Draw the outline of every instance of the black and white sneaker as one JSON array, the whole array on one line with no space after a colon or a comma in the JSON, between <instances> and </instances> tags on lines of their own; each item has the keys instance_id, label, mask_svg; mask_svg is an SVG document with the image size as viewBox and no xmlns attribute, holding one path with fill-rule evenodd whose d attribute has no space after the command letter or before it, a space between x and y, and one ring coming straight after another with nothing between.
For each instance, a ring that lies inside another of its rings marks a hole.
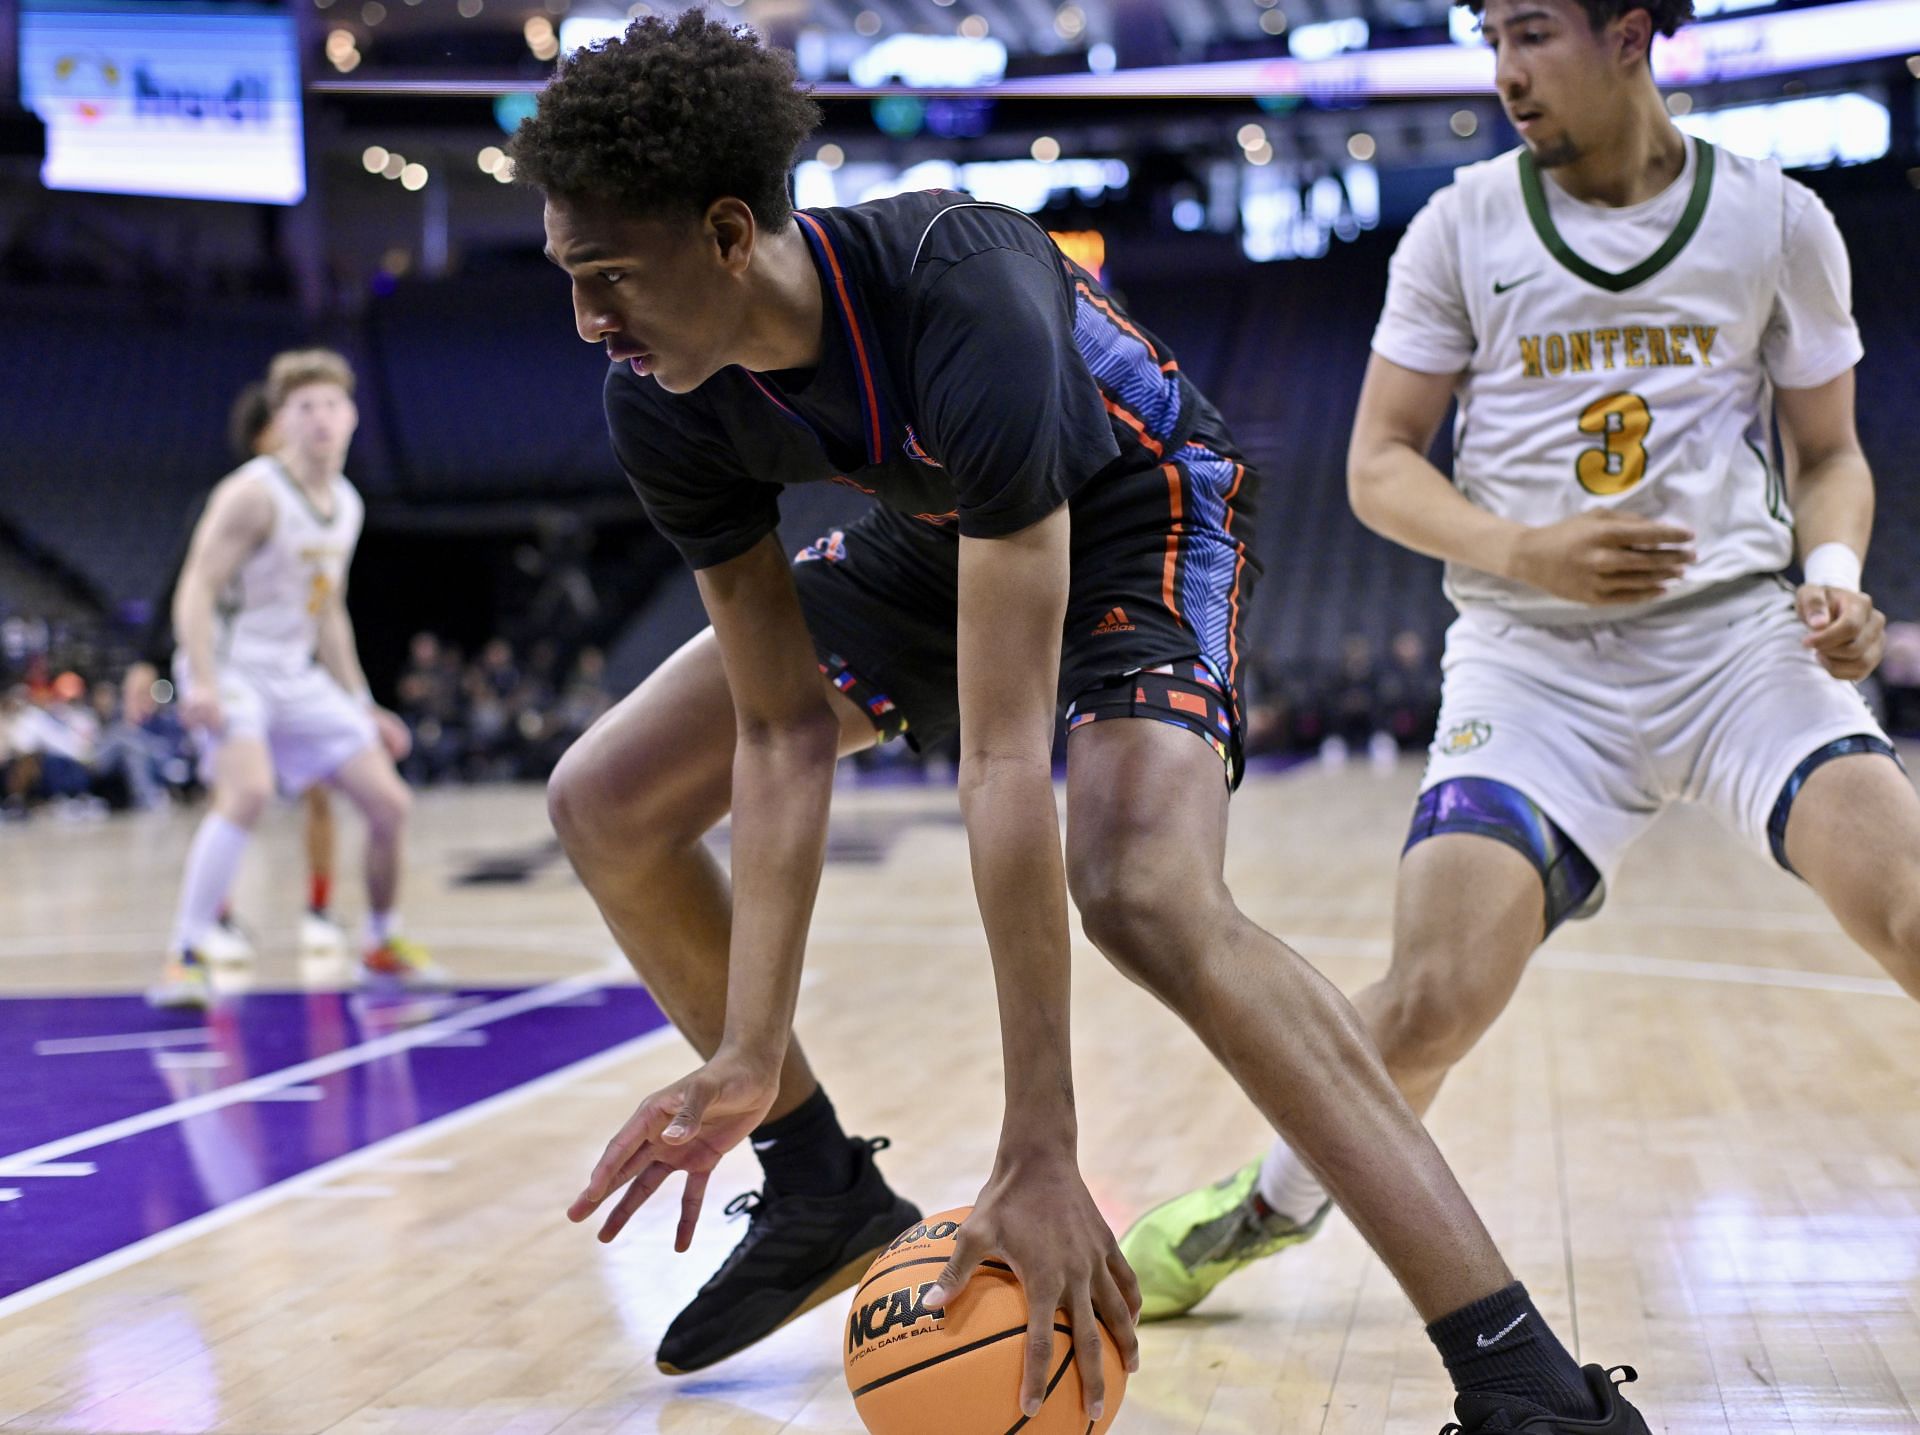
<instances>
[{"instance_id":1,"label":"black and white sneaker","mask_svg":"<svg viewBox=\"0 0 1920 1435\"><path fill-rule=\"evenodd\" d=\"M848 1191L830 1196L783 1196L773 1191L742 1194L726 1206L728 1216L748 1215L748 1230L720 1268L669 1326L655 1357L660 1371L674 1376L701 1370L742 1351L838 1293L852 1288L882 1248L921 1217L918 1209L889 1189L872 1158L890 1144L886 1138L865 1139L851 1137L856 1175Z\"/></svg>"},{"instance_id":2,"label":"black and white sneaker","mask_svg":"<svg viewBox=\"0 0 1920 1435\"><path fill-rule=\"evenodd\" d=\"M1644 1416L1619 1393L1619 1386L1637 1380L1637 1373L1630 1365L1608 1369L1588 1364L1581 1371L1603 1414L1595 1419L1577 1419L1559 1415L1528 1402L1488 1395L1462 1394L1456 1397L1455 1413L1461 1423L1444 1426L1441 1435L1551 1435L1652 1435Z\"/></svg>"}]
</instances>

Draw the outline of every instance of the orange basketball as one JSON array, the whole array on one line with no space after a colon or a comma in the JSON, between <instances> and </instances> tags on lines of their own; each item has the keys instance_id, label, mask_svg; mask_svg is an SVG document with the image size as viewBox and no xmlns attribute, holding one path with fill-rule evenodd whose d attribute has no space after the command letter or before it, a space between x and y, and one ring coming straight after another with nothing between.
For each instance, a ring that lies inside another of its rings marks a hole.
<instances>
[{"instance_id":1,"label":"orange basketball","mask_svg":"<svg viewBox=\"0 0 1920 1435\"><path fill-rule=\"evenodd\" d=\"M1113 1422L1125 1393L1126 1373L1111 1335L1103 1331L1102 1353L1106 1384L1105 1415L1096 1425L1088 1424L1065 1311L1057 1313L1047 1395L1037 1417L1024 1421L1018 1402L1027 1312L1021 1285L1004 1262L989 1259L944 1312L926 1308L922 1300L954 1252L955 1237L972 1208L961 1208L932 1215L901 1234L874 1260L855 1293L847 1322L844 1355L846 1378L860 1418L872 1435L1067 1435L1101 1435Z\"/></svg>"}]
</instances>

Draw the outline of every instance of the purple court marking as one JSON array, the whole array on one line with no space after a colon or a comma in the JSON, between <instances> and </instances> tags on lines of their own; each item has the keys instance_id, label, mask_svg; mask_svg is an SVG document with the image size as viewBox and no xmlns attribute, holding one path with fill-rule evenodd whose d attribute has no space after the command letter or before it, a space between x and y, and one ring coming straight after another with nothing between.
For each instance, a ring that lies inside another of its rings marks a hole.
<instances>
[{"instance_id":1,"label":"purple court marking","mask_svg":"<svg viewBox=\"0 0 1920 1435\"><path fill-rule=\"evenodd\" d=\"M246 995L221 1005L202 1023L151 1011L138 996L0 998L0 1193L0 1236L0 1300L340 1157L521 1086L667 1024L644 989L592 980L535 990L470 992L430 1003L339 992L275 992Z\"/></svg>"}]
</instances>

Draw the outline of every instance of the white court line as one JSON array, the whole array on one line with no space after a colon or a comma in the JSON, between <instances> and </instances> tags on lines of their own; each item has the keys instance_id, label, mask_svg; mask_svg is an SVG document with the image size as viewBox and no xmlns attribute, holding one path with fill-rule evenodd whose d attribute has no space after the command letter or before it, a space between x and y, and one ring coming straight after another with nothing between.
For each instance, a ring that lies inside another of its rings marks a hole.
<instances>
[{"instance_id":1,"label":"white court line","mask_svg":"<svg viewBox=\"0 0 1920 1435\"><path fill-rule=\"evenodd\" d=\"M230 1063L227 1052L217 1050L203 1051L162 1051L156 1052L153 1058L154 1067L160 1071L173 1070L213 1069L223 1068Z\"/></svg>"},{"instance_id":2,"label":"white court line","mask_svg":"<svg viewBox=\"0 0 1920 1435\"><path fill-rule=\"evenodd\" d=\"M1802 989L1857 995L1905 997L1904 989L1889 979L1782 968L1688 960L1627 953L1612 954L1560 950L1546 952L1534 958L1533 965L1562 970L1652 977L1717 984ZM981 928L956 924L893 924L868 926L815 926L814 939L828 941L985 947ZM1391 954L1390 941L1297 933L1277 934L1310 960L1320 953L1385 961ZM1089 950L1085 941L1075 941L1076 949Z\"/></svg>"},{"instance_id":3,"label":"white court line","mask_svg":"<svg viewBox=\"0 0 1920 1435\"><path fill-rule=\"evenodd\" d=\"M75 1038L42 1040L34 1042L33 1053L37 1056L102 1053L204 1043L212 1039L212 1032L205 1028L192 1028Z\"/></svg>"},{"instance_id":4,"label":"white court line","mask_svg":"<svg viewBox=\"0 0 1920 1435\"><path fill-rule=\"evenodd\" d=\"M449 1034L477 1028L562 1001L625 973L624 965L617 969L611 966L496 1000L408 1030L365 1042L240 1083L191 1097L0 1158L0 1171L22 1165L35 1166L215 1111L412 1049L433 1043Z\"/></svg>"},{"instance_id":5,"label":"white court line","mask_svg":"<svg viewBox=\"0 0 1920 1435\"><path fill-rule=\"evenodd\" d=\"M90 1177L97 1173L97 1164L89 1162L55 1162L36 1164L9 1161L0 1163L0 1176L9 1179L38 1178L79 1178Z\"/></svg>"},{"instance_id":6,"label":"white court line","mask_svg":"<svg viewBox=\"0 0 1920 1435\"><path fill-rule=\"evenodd\" d=\"M438 1139L527 1102L575 1079L605 1069L678 1035L671 1026L663 1026L536 1079L353 1152L32 1286L0 1301L1 1320L272 1207L345 1174L382 1163L419 1144Z\"/></svg>"},{"instance_id":7,"label":"white court line","mask_svg":"<svg viewBox=\"0 0 1920 1435\"><path fill-rule=\"evenodd\" d=\"M162 928L93 933L0 937L0 960L8 961L83 955L157 954L163 954L168 933ZM596 956L608 941L605 928L584 925L548 928L515 928L505 932L498 929L436 928L419 929L415 934L425 943L488 950L548 952L563 944L578 943L592 947ZM296 933L292 929L259 933L268 948L296 946Z\"/></svg>"},{"instance_id":8,"label":"white court line","mask_svg":"<svg viewBox=\"0 0 1920 1435\"><path fill-rule=\"evenodd\" d=\"M20 1190L13 1188L0 1189L0 1203L7 1203L20 1199L23 1194Z\"/></svg>"},{"instance_id":9,"label":"white court line","mask_svg":"<svg viewBox=\"0 0 1920 1435\"><path fill-rule=\"evenodd\" d=\"M398 1158L379 1161L370 1169L377 1174L446 1174L456 1169L457 1163L451 1159L437 1158ZM614 1087L616 1094L622 1089Z\"/></svg>"},{"instance_id":10,"label":"white court line","mask_svg":"<svg viewBox=\"0 0 1920 1435\"><path fill-rule=\"evenodd\" d=\"M1552 951L1535 957L1532 964L1558 970L1655 977L1716 984L1799 989L1858 995L1906 997L1904 990L1890 979L1725 963L1705 962L1631 954ZM1384 940L1295 934L1285 939L1309 959L1318 952L1380 960L1390 957L1391 943Z\"/></svg>"}]
</instances>

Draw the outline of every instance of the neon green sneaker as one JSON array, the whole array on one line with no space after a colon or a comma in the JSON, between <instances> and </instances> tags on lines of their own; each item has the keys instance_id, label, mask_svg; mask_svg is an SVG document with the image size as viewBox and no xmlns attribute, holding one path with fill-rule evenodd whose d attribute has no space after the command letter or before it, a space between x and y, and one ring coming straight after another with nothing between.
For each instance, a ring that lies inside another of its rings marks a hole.
<instances>
[{"instance_id":1,"label":"neon green sneaker","mask_svg":"<svg viewBox=\"0 0 1920 1435\"><path fill-rule=\"evenodd\" d=\"M1187 1313L1227 1277L1254 1262L1311 1238L1323 1223L1332 1203L1325 1202L1304 1225L1266 1208L1254 1194L1261 1163L1258 1158L1229 1177L1174 1198L1147 1212L1125 1233L1120 1248L1137 1276L1142 1294L1141 1321L1163 1320Z\"/></svg>"},{"instance_id":2,"label":"neon green sneaker","mask_svg":"<svg viewBox=\"0 0 1920 1435\"><path fill-rule=\"evenodd\" d=\"M158 982L147 989L146 998L148 1005L158 1010L207 1010L213 1003L213 991L207 964L197 951L188 948L166 964Z\"/></svg>"},{"instance_id":3,"label":"neon green sneaker","mask_svg":"<svg viewBox=\"0 0 1920 1435\"><path fill-rule=\"evenodd\" d=\"M413 991L444 991L453 985L450 975L434 961L424 946L402 935L393 934L378 946L365 951L362 960L362 980L364 985L377 989L401 989Z\"/></svg>"}]
</instances>

